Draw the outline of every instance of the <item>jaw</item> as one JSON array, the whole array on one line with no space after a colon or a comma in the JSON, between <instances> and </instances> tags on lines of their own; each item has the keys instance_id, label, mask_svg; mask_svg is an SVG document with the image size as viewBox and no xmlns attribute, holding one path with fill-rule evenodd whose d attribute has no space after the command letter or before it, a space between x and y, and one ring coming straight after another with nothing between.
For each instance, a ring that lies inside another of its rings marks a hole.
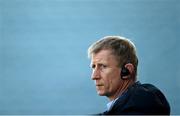
<instances>
[{"instance_id":1,"label":"jaw","mask_svg":"<svg viewBox=\"0 0 180 116\"><path fill-rule=\"evenodd\" d=\"M104 88L104 86L96 86L96 90L98 94L98 95L103 96L107 95L106 94Z\"/></svg>"}]
</instances>

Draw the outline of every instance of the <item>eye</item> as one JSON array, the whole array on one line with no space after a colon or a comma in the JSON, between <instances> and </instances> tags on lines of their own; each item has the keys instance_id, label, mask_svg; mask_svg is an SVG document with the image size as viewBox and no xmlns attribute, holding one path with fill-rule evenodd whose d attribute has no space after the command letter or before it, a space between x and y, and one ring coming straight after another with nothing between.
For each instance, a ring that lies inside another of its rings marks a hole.
<instances>
[{"instance_id":1,"label":"eye","mask_svg":"<svg viewBox=\"0 0 180 116\"><path fill-rule=\"evenodd\" d=\"M100 66L102 69L107 68L107 65L101 64Z\"/></svg>"},{"instance_id":2,"label":"eye","mask_svg":"<svg viewBox=\"0 0 180 116\"><path fill-rule=\"evenodd\" d=\"M95 64L92 64L91 67L93 69L96 67Z\"/></svg>"}]
</instances>

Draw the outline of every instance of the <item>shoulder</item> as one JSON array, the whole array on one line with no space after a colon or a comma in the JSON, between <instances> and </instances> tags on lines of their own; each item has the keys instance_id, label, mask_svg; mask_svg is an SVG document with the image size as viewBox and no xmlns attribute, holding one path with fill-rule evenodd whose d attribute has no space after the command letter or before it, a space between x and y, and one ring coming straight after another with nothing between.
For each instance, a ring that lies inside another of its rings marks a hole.
<instances>
[{"instance_id":1,"label":"shoulder","mask_svg":"<svg viewBox=\"0 0 180 116\"><path fill-rule=\"evenodd\" d=\"M132 99L137 99L137 102L139 98L141 100L139 101L143 101L152 102L150 101L158 102L162 102L162 100L166 100L165 96L164 95L160 90L161 89L159 89L155 86L151 84L142 84L138 83L140 84L136 84L129 88L129 91L128 89L130 95Z\"/></svg>"},{"instance_id":2,"label":"shoulder","mask_svg":"<svg viewBox=\"0 0 180 116\"><path fill-rule=\"evenodd\" d=\"M142 84L138 83L140 84L136 84L129 88L128 92L129 94L129 98L127 104L128 107L133 107L135 109L139 110L143 110L143 112L149 112L159 114L166 114L170 112L170 107L168 102L163 93L155 86L151 84Z\"/></svg>"},{"instance_id":3,"label":"shoulder","mask_svg":"<svg viewBox=\"0 0 180 116\"><path fill-rule=\"evenodd\" d=\"M162 93L158 88L151 84L143 84L137 83L139 84L134 84L133 86L128 89L129 94L131 94L131 97L155 97L160 94L161 96Z\"/></svg>"},{"instance_id":4,"label":"shoulder","mask_svg":"<svg viewBox=\"0 0 180 116\"><path fill-rule=\"evenodd\" d=\"M163 114L169 115L170 113L170 107L165 97L161 91L158 88L151 84L144 84L136 83L130 87L129 88L126 93L123 94L115 103L113 107L110 111L105 112L104 114L113 114L130 115L134 114L138 115L140 114L147 115L152 115L156 114L157 116L158 114L165 115Z\"/></svg>"}]
</instances>

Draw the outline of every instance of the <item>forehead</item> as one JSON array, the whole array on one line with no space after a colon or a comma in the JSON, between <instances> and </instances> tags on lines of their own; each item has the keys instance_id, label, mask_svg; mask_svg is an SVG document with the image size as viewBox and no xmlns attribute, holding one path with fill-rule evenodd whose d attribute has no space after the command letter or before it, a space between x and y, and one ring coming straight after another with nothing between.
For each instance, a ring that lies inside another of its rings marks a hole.
<instances>
[{"instance_id":1,"label":"forehead","mask_svg":"<svg viewBox=\"0 0 180 116\"><path fill-rule=\"evenodd\" d=\"M117 61L115 56L113 55L111 50L102 50L97 53L95 54L92 54L92 63L105 62L109 62L117 64Z\"/></svg>"}]
</instances>

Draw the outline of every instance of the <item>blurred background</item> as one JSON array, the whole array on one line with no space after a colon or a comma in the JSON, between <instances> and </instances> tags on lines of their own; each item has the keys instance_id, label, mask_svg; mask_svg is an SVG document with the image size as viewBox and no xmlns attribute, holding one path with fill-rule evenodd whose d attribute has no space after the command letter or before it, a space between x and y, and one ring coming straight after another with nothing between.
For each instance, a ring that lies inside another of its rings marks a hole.
<instances>
[{"instance_id":1,"label":"blurred background","mask_svg":"<svg viewBox=\"0 0 180 116\"><path fill-rule=\"evenodd\" d=\"M89 66L90 61L87 57L87 50L90 44L103 37L109 35L120 35L131 39L137 47L139 59L138 78L142 83L151 83L155 85L163 91L171 106L171 114L180 114L180 96L179 92L180 86L180 64L178 60L180 59L180 49L179 45L180 41L180 0L0 0L0 115L11 114L21 115L58 114L92 114L102 112L106 110L107 98L98 96L95 89L94 82L90 79L91 71Z\"/></svg>"}]
</instances>

